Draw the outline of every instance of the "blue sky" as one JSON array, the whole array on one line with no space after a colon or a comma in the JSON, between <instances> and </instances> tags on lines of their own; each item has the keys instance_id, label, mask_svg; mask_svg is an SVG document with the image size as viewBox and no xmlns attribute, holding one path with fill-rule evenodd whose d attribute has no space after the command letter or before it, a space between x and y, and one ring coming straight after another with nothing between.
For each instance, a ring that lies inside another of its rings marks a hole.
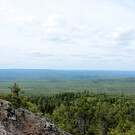
<instances>
[{"instance_id":1,"label":"blue sky","mask_svg":"<svg viewBox=\"0 0 135 135\"><path fill-rule=\"evenodd\" d=\"M1 0L0 3L0 69L10 68L47 69L66 69L99 70L135 70L135 0L11 0Z\"/></svg>"}]
</instances>

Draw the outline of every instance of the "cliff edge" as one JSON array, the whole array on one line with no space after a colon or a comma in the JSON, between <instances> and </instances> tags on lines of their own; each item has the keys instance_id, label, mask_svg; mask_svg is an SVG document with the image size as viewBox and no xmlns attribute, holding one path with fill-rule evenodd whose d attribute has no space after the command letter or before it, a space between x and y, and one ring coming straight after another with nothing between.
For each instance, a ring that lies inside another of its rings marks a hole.
<instances>
[{"instance_id":1,"label":"cliff edge","mask_svg":"<svg viewBox=\"0 0 135 135\"><path fill-rule=\"evenodd\" d=\"M0 135L70 135L70 134L60 129L53 123L47 118L39 114L35 114L29 111L25 110L21 108L17 109L14 109L11 103L7 101L0 99Z\"/></svg>"}]
</instances>

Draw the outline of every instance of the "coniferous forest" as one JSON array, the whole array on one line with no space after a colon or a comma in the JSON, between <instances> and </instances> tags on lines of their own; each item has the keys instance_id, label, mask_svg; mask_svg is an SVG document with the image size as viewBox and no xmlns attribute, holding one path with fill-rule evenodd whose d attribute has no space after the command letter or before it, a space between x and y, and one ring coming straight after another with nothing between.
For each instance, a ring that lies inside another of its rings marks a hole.
<instances>
[{"instance_id":1,"label":"coniferous forest","mask_svg":"<svg viewBox=\"0 0 135 135\"><path fill-rule=\"evenodd\" d=\"M135 98L122 95L121 96L102 94L90 94L89 92L85 91L86 92L78 93L65 93L57 94L50 96L33 96L28 98L28 101L34 104L33 108L29 108L33 111L36 112L37 110L43 114L48 117L61 128L66 131L72 134L77 135L114 135L121 134L125 135L126 134L128 135L135 134Z\"/></svg>"},{"instance_id":2,"label":"coniferous forest","mask_svg":"<svg viewBox=\"0 0 135 135\"><path fill-rule=\"evenodd\" d=\"M1 86L5 87L8 91L4 92L0 94L0 98L4 99L11 102L16 109L21 107L30 111L36 114L40 113L46 117L47 117L57 125L61 129L70 133L74 135L135 135L135 104L134 89L135 89L134 85L135 83L134 78L117 78L111 79L107 78L89 79L76 79L68 80L70 79L65 80L59 79L55 80L42 80L42 84L40 79L36 80L37 74L34 80L30 80L26 79L27 83L31 87L26 86L23 79L22 80L18 79L17 83L11 83L16 80L12 79L11 80L10 85L5 86L10 80L5 81L5 80L0 79ZM49 92L45 89L50 87ZM44 86L44 90L42 89ZM35 84L40 83L37 85Z\"/></svg>"},{"instance_id":3,"label":"coniferous forest","mask_svg":"<svg viewBox=\"0 0 135 135\"><path fill-rule=\"evenodd\" d=\"M1 98L8 100L13 104L15 108L22 107L31 111L34 113L41 113L45 116L47 117L56 124L62 129L74 135L115 135L119 134L126 135L131 135L135 134L135 99L134 97L121 95L121 96L114 95L100 94L91 94L87 91L85 91L80 93L80 92L76 93L72 92L68 93L55 94L51 96L28 96L30 97L22 96L18 96L17 98L16 94L11 94L4 96L1 95Z\"/></svg>"}]
</instances>

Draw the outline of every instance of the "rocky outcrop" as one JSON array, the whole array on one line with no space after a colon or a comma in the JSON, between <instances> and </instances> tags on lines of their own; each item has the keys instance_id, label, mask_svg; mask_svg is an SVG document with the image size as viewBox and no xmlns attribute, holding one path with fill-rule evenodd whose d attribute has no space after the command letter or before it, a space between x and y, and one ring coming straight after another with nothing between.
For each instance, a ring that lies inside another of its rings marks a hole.
<instances>
[{"instance_id":1,"label":"rocky outcrop","mask_svg":"<svg viewBox=\"0 0 135 135\"><path fill-rule=\"evenodd\" d=\"M65 132L60 129L50 121L49 120L49 119L39 114L36 115L29 111L25 110L21 108L17 109L13 109L13 108L12 104L7 101L3 100L0 99L0 135L69 135L69 133Z\"/></svg>"}]
</instances>

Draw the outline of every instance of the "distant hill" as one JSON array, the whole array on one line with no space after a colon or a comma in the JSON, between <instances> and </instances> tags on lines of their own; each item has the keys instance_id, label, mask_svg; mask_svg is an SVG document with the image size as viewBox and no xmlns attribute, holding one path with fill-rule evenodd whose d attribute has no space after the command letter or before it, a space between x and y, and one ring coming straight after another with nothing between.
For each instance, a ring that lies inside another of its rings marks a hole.
<instances>
[{"instance_id":1,"label":"distant hill","mask_svg":"<svg viewBox=\"0 0 135 135\"><path fill-rule=\"evenodd\" d=\"M0 94L5 94L10 93L10 91L8 87L13 85L15 82L24 90L26 95L34 95L47 94L51 94L63 92L70 92L87 91L95 93L104 93L117 94L121 94L123 93L129 95L135 95L135 71L95 71L75 70L53 70L33 69L0 69Z\"/></svg>"},{"instance_id":2,"label":"distant hill","mask_svg":"<svg viewBox=\"0 0 135 135\"><path fill-rule=\"evenodd\" d=\"M80 80L97 79L106 79L123 78L128 78L135 77L135 71L106 71L82 70L59 70L35 69L0 69L0 79L9 80L47 80L51 81L62 80Z\"/></svg>"}]
</instances>

